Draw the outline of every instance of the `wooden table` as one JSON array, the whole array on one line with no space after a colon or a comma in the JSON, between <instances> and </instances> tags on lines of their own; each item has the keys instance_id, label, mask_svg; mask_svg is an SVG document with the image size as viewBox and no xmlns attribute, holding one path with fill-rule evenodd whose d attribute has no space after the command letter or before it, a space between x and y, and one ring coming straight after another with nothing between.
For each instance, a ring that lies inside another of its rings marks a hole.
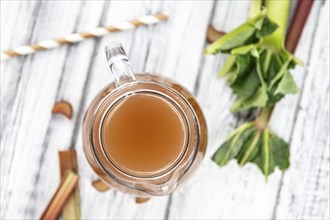
<instances>
[{"instance_id":1,"label":"wooden table","mask_svg":"<svg viewBox=\"0 0 330 220\"><path fill-rule=\"evenodd\" d=\"M329 1L316 1L295 54L304 61L305 66L296 68L292 73L302 91L298 95L287 96L276 107L271 123L272 129L291 144L291 168L285 173L276 170L267 183L256 166L250 165L240 168L235 161L221 169L209 159L229 133L245 119L244 115L234 115L228 110L235 97L224 81L216 78L216 73L222 65L226 57L222 55L204 57L203 51L207 44L205 40L207 27L210 23L219 30L230 31L247 18L249 1L171 1L167 2L159 1L130 2L124 1L67 2L59 1L1 1L1 50L79 31L159 11L167 11L170 16L170 21L151 27L142 27L133 31L121 32L97 40L92 39L79 44L1 62L1 219L35 219L39 217L59 183L59 172L58 151L72 148L78 151L82 217L88 219L329 219L329 130ZM104 45L113 40L119 40L124 44L135 71L160 73L173 78L194 92L204 111L209 127L209 143L206 157L202 165L193 178L169 196L153 199L144 204L135 204L134 198L112 190L101 194L91 187L91 181L97 177L87 163L82 150L81 122L85 110L97 92L112 80L105 58ZM74 114L72 121L51 113L54 103L62 98L73 104Z\"/></svg>"}]
</instances>

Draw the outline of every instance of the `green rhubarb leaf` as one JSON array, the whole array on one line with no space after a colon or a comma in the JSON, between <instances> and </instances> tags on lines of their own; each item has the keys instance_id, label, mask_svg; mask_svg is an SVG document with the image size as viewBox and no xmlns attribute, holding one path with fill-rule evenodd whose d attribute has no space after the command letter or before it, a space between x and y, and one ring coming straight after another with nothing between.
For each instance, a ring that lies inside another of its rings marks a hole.
<instances>
[{"instance_id":1,"label":"green rhubarb leaf","mask_svg":"<svg viewBox=\"0 0 330 220\"><path fill-rule=\"evenodd\" d=\"M266 16L263 21L263 23L260 29L256 33L256 37L260 39L261 39L273 33L278 27L278 25L270 20L267 16Z\"/></svg>"},{"instance_id":2,"label":"green rhubarb leaf","mask_svg":"<svg viewBox=\"0 0 330 220\"><path fill-rule=\"evenodd\" d=\"M249 137L243 146L242 149L236 158L240 166L244 166L246 163L251 162L255 159L258 154L260 150L260 146L261 142L260 134L261 132L257 130L255 130Z\"/></svg>"},{"instance_id":3,"label":"green rhubarb leaf","mask_svg":"<svg viewBox=\"0 0 330 220\"><path fill-rule=\"evenodd\" d=\"M296 64L297 65L304 66L304 62L302 60L295 56L293 56L293 60L294 66L293 66L290 68L294 68Z\"/></svg>"},{"instance_id":4,"label":"green rhubarb leaf","mask_svg":"<svg viewBox=\"0 0 330 220\"><path fill-rule=\"evenodd\" d=\"M252 19L249 21L247 22L254 26L257 30L258 31L262 29L263 23L265 19L265 14L259 14L259 16L258 16L253 19Z\"/></svg>"},{"instance_id":5,"label":"green rhubarb leaf","mask_svg":"<svg viewBox=\"0 0 330 220\"><path fill-rule=\"evenodd\" d=\"M263 87L259 87L256 91L255 93L248 97L239 97L233 105L232 104L231 111L234 112L240 111L244 110L257 107L263 107L267 105L267 103L268 97L267 92Z\"/></svg>"},{"instance_id":6,"label":"green rhubarb leaf","mask_svg":"<svg viewBox=\"0 0 330 220\"><path fill-rule=\"evenodd\" d=\"M271 113L274 105L287 94L292 93L296 93L298 89L289 70L303 63L298 58L284 48L285 36L288 14L290 5L290 1L266 1L265 6L269 12L261 8L261 1L252 1L253 10L250 16L257 15L244 23L215 42L206 49L205 54L227 53L231 54L230 58L226 62L219 74L221 76L226 76L227 82L237 96L236 101L231 108L233 112L263 107L261 113L255 121L244 124L238 128L232 133L215 153L212 158L219 166L225 166L231 159L236 159L238 163L242 166L248 163L256 164L265 176L267 181L268 176L273 173L277 166L282 172L289 167L289 148L287 143L267 129ZM258 7L261 11L257 14Z\"/></svg>"},{"instance_id":7,"label":"green rhubarb leaf","mask_svg":"<svg viewBox=\"0 0 330 220\"><path fill-rule=\"evenodd\" d=\"M251 70L253 61L253 57L249 54L242 54L244 55L239 55L233 56L229 59L227 61L222 71L220 72L221 76L228 74L226 75L231 79L227 79L227 83L230 85L236 81L238 79L243 78L241 77L246 77L246 73ZM233 58L234 58L234 60L230 59Z\"/></svg>"},{"instance_id":8,"label":"green rhubarb leaf","mask_svg":"<svg viewBox=\"0 0 330 220\"><path fill-rule=\"evenodd\" d=\"M276 76L271 80L270 85L269 87L272 88L275 84L276 83L281 79L288 70L288 67L292 60L292 59L289 58L289 59L285 61L281 67L281 68L277 74L276 72Z\"/></svg>"},{"instance_id":9,"label":"green rhubarb leaf","mask_svg":"<svg viewBox=\"0 0 330 220\"><path fill-rule=\"evenodd\" d=\"M251 66L253 61L252 59L253 59L250 54L245 54L247 55L237 55L236 58L236 74L238 78L244 76L244 74L250 70L251 70Z\"/></svg>"},{"instance_id":10,"label":"green rhubarb leaf","mask_svg":"<svg viewBox=\"0 0 330 220\"><path fill-rule=\"evenodd\" d=\"M288 67L288 69L292 69L297 65L304 66L304 65L303 61L299 59L299 58L295 56L290 52L285 49L283 49L280 54L282 58L282 59L286 60L290 59L291 61Z\"/></svg>"},{"instance_id":11,"label":"green rhubarb leaf","mask_svg":"<svg viewBox=\"0 0 330 220\"><path fill-rule=\"evenodd\" d=\"M254 123L245 123L234 131L226 141L220 147L213 156L211 159L221 167L226 165L231 159L236 159L240 166L243 166L248 163L256 164L265 176L267 181L269 175L273 173L277 166L281 171L285 171L289 166L289 148L287 143L267 129L263 130L258 130Z\"/></svg>"},{"instance_id":12,"label":"green rhubarb leaf","mask_svg":"<svg viewBox=\"0 0 330 220\"><path fill-rule=\"evenodd\" d=\"M263 69L265 77L267 84L270 84L272 80L276 77L276 75L281 69L281 67L283 64L282 60L278 57L278 54L274 53L271 52L270 57L271 55L270 60L268 64L268 66L266 66L266 62L263 62Z\"/></svg>"},{"instance_id":13,"label":"green rhubarb leaf","mask_svg":"<svg viewBox=\"0 0 330 220\"><path fill-rule=\"evenodd\" d=\"M269 21L269 20L266 16L266 10L262 10L257 16L247 21L241 25L217 40L212 44L205 50L205 54L216 54L219 52L230 52L230 50L240 47L247 44L252 44L258 42L260 38L272 33L275 29L273 23Z\"/></svg>"},{"instance_id":14,"label":"green rhubarb leaf","mask_svg":"<svg viewBox=\"0 0 330 220\"><path fill-rule=\"evenodd\" d=\"M299 92L299 90L291 74L287 71L282 78L277 87L274 93L276 94L274 95L281 94L283 95L288 94L293 94Z\"/></svg>"},{"instance_id":15,"label":"green rhubarb leaf","mask_svg":"<svg viewBox=\"0 0 330 220\"><path fill-rule=\"evenodd\" d=\"M232 56L232 55L228 57L224 64L222 69L219 72L217 76L219 77L219 78L224 76L228 73L234 68L235 60L235 56Z\"/></svg>"},{"instance_id":16,"label":"green rhubarb leaf","mask_svg":"<svg viewBox=\"0 0 330 220\"><path fill-rule=\"evenodd\" d=\"M289 149L288 144L267 129L262 133L262 140L260 146L261 148L258 154L252 162L256 164L265 176L267 181L269 175L273 173L277 166L281 171L285 171L289 166Z\"/></svg>"},{"instance_id":17,"label":"green rhubarb leaf","mask_svg":"<svg viewBox=\"0 0 330 220\"><path fill-rule=\"evenodd\" d=\"M229 85L233 84L236 80L237 76L236 71L230 71L227 75L226 81L228 85Z\"/></svg>"},{"instance_id":18,"label":"green rhubarb leaf","mask_svg":"<svg viewBox=\"0 0 330 220\"><path fill-rule=\"evenodd\" d=\"M245 123L234 131L220 147L215 153L211 159L221 167L225 165L231 160L236 157L245 142L250 135L255 129L255 128L252 123Z\"/></svg>"},{"instance_id":19,"label":"green rhubarb leaf","mask_svg":"<svg viewBox=\"0 0 330 220\"><path fill-rule=\"evenodd\" d=\"M226 52L231 50L232 49L243 45L250 40L253 35L255 34L256 30L255 28L248 24L243 24L229 33L223 36L217 40L211 45L206 49L205 54L216 54L221 51L222 52Z\"/></svg>"},{"instance_id":20,"label":"green rhubarb leaf","mask_svg":"<svg viewBox=\"0 0 330 220\"><path fill-rule=\"evenodd\" d=\"M274 105L281 100L284 96L285 95L278 93L279 94L275 94L276 87L275 89L275 87L273 88L269 91L268 92L268 98L266 107L269 107Z\"/></svg>"},{"instance_id":21,"label":"green rhubarb leaf","mask_svg":"<svg viewBox=\"0 0 330 220\"><path fill-rule=\"evenodd\" d=\"M274 134L270 132L269 133L269 142L271 158L270 163L269 169L273 171L275 167L277 167L282 171L286 170L289 166L290 165L289 156L290 156L289 147L287 143L283 140Z\"/></svg>"},{"instance_id":22,"label":"green rhubarb leaf","mask_svg":"<svg viewBox=\"0 0 330 220\"><path fill-rule=\"evenodd\" d=\"M245 46L243 46L239 47L232 50L231 53L233 55L243 55L248 53L251 52L252 49L256 48L256 46L252 44L249 45Z\"/></svg>"},{"instance_id":23,"label":"green rhubarb leaf","mask_svg":"<svg viewBox=\"0 0 330 220\"><path fill-rule=\"evenodd\" d=\"M254 69L249 73L245 74L245 76L240 78L240 79L231 84L231 88L232 88L234 93L240 96L244 97L248 97L252 95L257 89L260 85L260 81L256 70Z\"/></svg>"},{"instance_id":24,"label":"green rhubarb leaf","mask_svg":"<svg viewBox=\"0 0 330 220\"><path fill-rule=\"evenodd\" d=\"M231 86L235 94L246 97L251 96L256 90L260 84L257 73L254 67L255 59L256 55L252 55L259 52L253 52L256 50L255 46L251 45L248 47L240 47L235 49L232 53L235 54L236 59L235 60L235 67L232 74L236 75L231 77L228 84Z\"/></svg>"},{"instance_id":25,"label":"green rhubarb leaf","mask_svg":"<svg viewBox=\"0 0 330 220\"><path fill-rule=\"evenodd\" d=\"M294 68L297 64L302 65L301 61L283 47L283 27L285 20L277 20L278 23L272 21L267 15L267 11L263 8L254 18L250 18L244 23L219 39L207 48L205 54L215 54L219 52L232 54L225 63L218 76L226 76L226 81L231 87L233 91L237 96L237 100L232 107L232 111L239 111L257 107L267 107L273 105L284 97L285 94L298 92L297 87L291 76L286 74L290 68ZM277 17L273 10L269 16L274 19ZM268 5L280 5L280 3L274 3ZM287 6L289 3L283 3ZM285 15L281 18L285 19ZM262 90L257 88L262 87Z\"/></svg>"},{"instance_id":26,"label":"green rhubarb leaf","mask_svg":"<svg viewBox=\"0 0 330 220\"><path fill-rule=\"evenodd\" d=\"M251 18L248 20L247 19L247 23L249 23L254 26L257 30L260 30L262 27L264 19L266 16L267 12L265 8L264 8L260 10L259 13L256 14L255 17Z\"/></svg>"}]
</instances>

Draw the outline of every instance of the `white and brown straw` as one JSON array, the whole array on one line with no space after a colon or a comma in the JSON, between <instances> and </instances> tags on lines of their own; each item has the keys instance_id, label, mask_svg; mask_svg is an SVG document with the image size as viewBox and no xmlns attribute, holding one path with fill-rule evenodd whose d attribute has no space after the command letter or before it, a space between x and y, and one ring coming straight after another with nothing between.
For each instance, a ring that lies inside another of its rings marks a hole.
<instances>
[{"instance_id":1,"label":"white and brown straw","mask_svg":"<svg viewBox=\"0 0 330 220\"><path fill-rule=\"evenodd\" d=\"M45 50L56 48L64 45L77 43L89 38L101 37L106 35L112 32L117 32L121 31L130 30L140 26L149 25L155 24L168 19L168 16L164 13L156 13L158 14L149 15L137 18L132 20L119 22L109 26L99 27L93 29L89 31L80 33L74 33L63 37L47 40L41 41L35 44L22 46L9 50L1 51L1 61L6 60L12 57L18 56L22 56Z\"/></svg>"}]
</instances>

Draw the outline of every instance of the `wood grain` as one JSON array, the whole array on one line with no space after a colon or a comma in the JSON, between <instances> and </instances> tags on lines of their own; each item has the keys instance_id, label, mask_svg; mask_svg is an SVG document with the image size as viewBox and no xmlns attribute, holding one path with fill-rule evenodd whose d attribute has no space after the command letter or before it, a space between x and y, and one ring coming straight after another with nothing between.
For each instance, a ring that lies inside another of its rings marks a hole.
<instances>
[{"instance_id":1,"label":"wood grain","mask_svg":"<svg viewBox=\"0 0 330 220\"><path fill-rule=\"evenodd\" d=\"M267 185L257 168L249 165L241 169L233 162L221 170L209 158L230 131L249 116L245 114L234 115L228 110L235 97L224 81L216 79L216 74L225 60L225 55L204 56L206 31L210 22L217 30L229 31L245 20L248 14L249 1L66 1L31 2L19 1L1 1L1 47L5 49L50 38L59 37L69 33L85 31L93 27L110 24L114 22L165 10L171 15L168 22L150 27L144 27L123 33L119 32L97 40L91 39L82 43L11 60L1 63L1 153L0 158L1 182L0 219L34 219L39 217L59 182L57 151L76 148L79 166L82 219L298 219L329 219L329 112L329 95L329 2L316 1L295 54L306 63L292 72L302 91L300 95L288 96L275 108L271 125L272 129L291 144L291 169L283 175L279 170L271 176ZM97 93L112 80L104 57L104 46L111 40L119 40L124 44L135 72L153 72L174 78L195 93L207 119L209 130L209 144L205 161L195 175L170 196L154 198L143 204L136 204L133 197L111 190L99 194L90 184L97 178L89 166L82 151L81 123L84 111ZM50 113L55 101L66 99L72 104L74 113L71 121Z\"/></svg>"},{"instance_id":2,"label":"wood grain","mask_svg":"<svg viewBox=\"0 0 330 220\"><path fill-rule=\"evenodd\" d=\"M330 141L329 137L330 129L329 121L330 109L329 103L330 97L329 49L329 20L326 15L329 11L329 2L325 2L321 9L317 27L315 39L312 46L311 59L302 93L302 97L299 104L299 108L293 134L291 148L291 168L288 172L284 174L283 184L278 203L278 207L276 211L276 217L282 219L325 219L329 218L329 204L330 186L329 179L330 155L329 151Z\"/></svg>"}]
</instances>

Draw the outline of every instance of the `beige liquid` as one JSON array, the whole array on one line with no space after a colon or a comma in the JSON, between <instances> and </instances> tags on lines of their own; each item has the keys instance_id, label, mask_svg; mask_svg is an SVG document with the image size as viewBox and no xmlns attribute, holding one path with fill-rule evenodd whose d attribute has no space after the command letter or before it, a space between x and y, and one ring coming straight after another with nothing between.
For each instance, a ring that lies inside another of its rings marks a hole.
<instances>
[{"instance_id":1,"label":"beige liquid","mask_svg":"<svg viewBox=\"0 0 330 220\"><path fill-rule=\"evenodd\" d=\"M119 168L132 174L140 174L157 173L165 170L175 163L176 160L183 154L185 145L186 134L184 123L181 116L175 108L165 99L149 94L137 94L126 97L112 108L107 114L104 120L101 133L102 137L102 143L106 153L112 162Z\"/></svg>"}]
</instances>

